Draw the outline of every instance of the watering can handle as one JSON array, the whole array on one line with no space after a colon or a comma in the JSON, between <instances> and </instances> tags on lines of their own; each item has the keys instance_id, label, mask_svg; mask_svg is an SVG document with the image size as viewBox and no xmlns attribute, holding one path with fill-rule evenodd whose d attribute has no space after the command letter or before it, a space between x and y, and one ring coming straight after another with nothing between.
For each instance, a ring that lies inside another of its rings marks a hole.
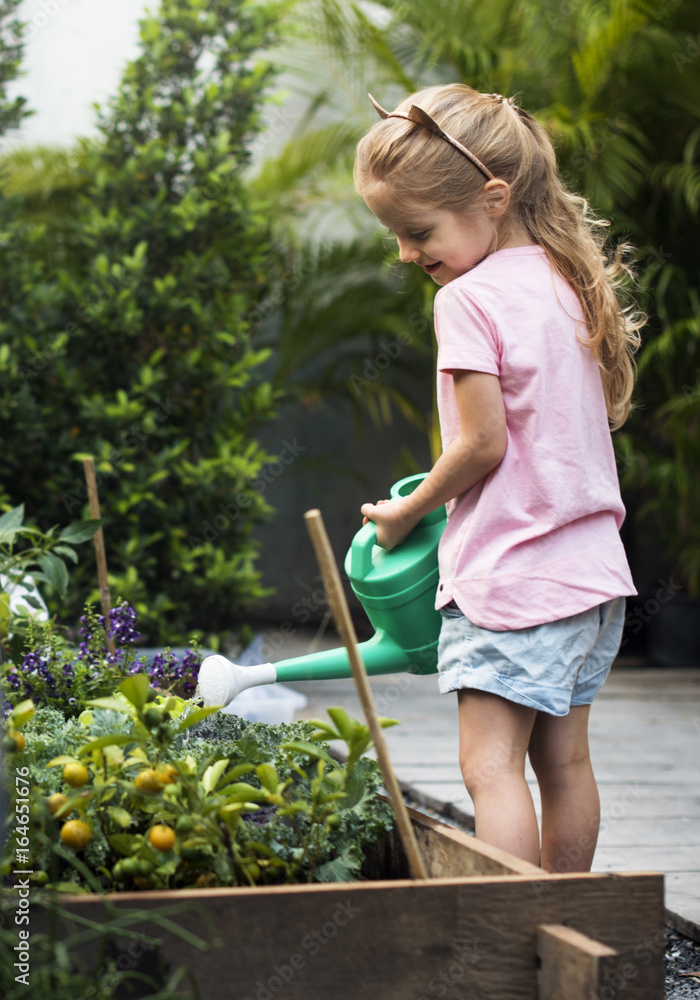
<instances>
[{"instance_id":1,"label":"watering can handle","mask_svg":"<svg viewBox=\"0 0 700 1000\"><path fill-rule=\"evenodd\" d=\"M376 544L376 526L372 521L368 521L354 536L351 546L351 576L355 579L364 579L372 568L372 557L373 549Z\"/></svg>"}]
</instances>

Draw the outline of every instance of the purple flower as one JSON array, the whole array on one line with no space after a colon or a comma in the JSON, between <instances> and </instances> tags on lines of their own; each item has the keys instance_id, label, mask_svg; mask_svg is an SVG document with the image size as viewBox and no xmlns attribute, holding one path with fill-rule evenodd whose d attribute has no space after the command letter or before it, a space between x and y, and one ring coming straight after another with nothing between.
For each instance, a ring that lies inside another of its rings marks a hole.
<instances>
[{"instance_id":1,"label":"purple flower","mask_svg":"<svg viewBox=\"0 0 700 1000\"><path fill-rule=\"evenodd\" d=\"M130 606L124 603L110 610L110 621L109 634L124 645L132 645L140 639L140 634L136 628L138 620L137 612Z\"/></svg>"},{"instance_id":2,"label":"purple flower","mask_svg":"<svg viewBox=\"0 0 700 1000\"><path fill-rule=\"evenodd\" d=\"M171 651L166 653L159 653L154 656L150 666L150 674L153 681L158 682L165 681L172 672L172 667L177 663L177 659Z\"/></svg>"},{"instance_id":3,"label":"purple flower","mask_svg":"<svg viewBox=\"0 0 700 1000\"><path fill-rule=\"evenodd\" d=\"M134 675L143 673L147 672L146 664L143 658L142 659L135 661L131 666L129 670L129 675Z\"/></svg>"},{"instance_id":4,"label":"purple flower","mask_svg":"<svg viewBox=\"0 0 700 1000\"><path fill-rule=\"evenodd\" d=\"M80 635L84 638L86 643L92 639L94 634L94 630L87 616L83 615L80 619L81 624ZM96 617L95 622L98 627L104 628L105 620L104 616L100 615ZM81 647L85 644L81 643Z\"/></svg>"}]
</instances>

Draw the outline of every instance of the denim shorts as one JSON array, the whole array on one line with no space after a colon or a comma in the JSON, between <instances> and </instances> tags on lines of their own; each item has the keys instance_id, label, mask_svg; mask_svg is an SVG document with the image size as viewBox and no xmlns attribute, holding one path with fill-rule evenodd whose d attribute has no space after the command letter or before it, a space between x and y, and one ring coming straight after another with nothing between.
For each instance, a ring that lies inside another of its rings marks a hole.
<instances>
[{"instance_id":1,"label":"denim shorts","mask_svg":"<svg viewBox=\"0 0 700 1000\"><path fill-rule=\"evenodd\" d=\"M439 689L441 693L464 689L482 690L555 716L567 715L570 707L591 704L605 681L620 646L625 615L625 597L618 597L573 616L536 626L510 631L493 631L474 625L453 603L441 609L442 621L438 650Z\"/></svg>"}]
</instances>

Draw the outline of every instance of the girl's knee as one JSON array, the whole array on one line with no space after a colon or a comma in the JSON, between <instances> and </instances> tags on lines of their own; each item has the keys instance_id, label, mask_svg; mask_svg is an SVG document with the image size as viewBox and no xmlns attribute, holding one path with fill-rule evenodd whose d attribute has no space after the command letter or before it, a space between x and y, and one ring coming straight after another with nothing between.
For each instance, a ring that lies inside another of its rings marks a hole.
<instances>
[{"instance_id":1,"label":"girl's knee","mask_svg":"<svg viewBox=\"0 0 700 1000\"><path fill-rule=\"evenodd\" d=\"M472 798L481 791L497 783L505 776L524 775L524 761L515 759L511 753L504 747L497 747L485 752L481 747L475 750L467 747L460 750L460 767L466 788Z\"/></svg>"}]
</instances>

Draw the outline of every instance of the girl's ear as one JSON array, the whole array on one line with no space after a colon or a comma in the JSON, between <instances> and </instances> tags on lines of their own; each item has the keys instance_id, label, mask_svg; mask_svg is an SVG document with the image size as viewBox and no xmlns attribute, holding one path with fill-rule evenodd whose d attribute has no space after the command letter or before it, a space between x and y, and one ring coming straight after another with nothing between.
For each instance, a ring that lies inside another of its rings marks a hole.
<instances>
[{"instance_id":1,"label":"girl's ear","mask_svg":"<svg viewBox=\"0 0 700 1000\"><path fill-rule=\"evenodd\" d=\"M487 215L493 218L499 218L505 213L509 205L510 197L510 187L508 183L498 177L487 182L482 190L484 201L484 205Z\"/></svg>"}]
</instances>

